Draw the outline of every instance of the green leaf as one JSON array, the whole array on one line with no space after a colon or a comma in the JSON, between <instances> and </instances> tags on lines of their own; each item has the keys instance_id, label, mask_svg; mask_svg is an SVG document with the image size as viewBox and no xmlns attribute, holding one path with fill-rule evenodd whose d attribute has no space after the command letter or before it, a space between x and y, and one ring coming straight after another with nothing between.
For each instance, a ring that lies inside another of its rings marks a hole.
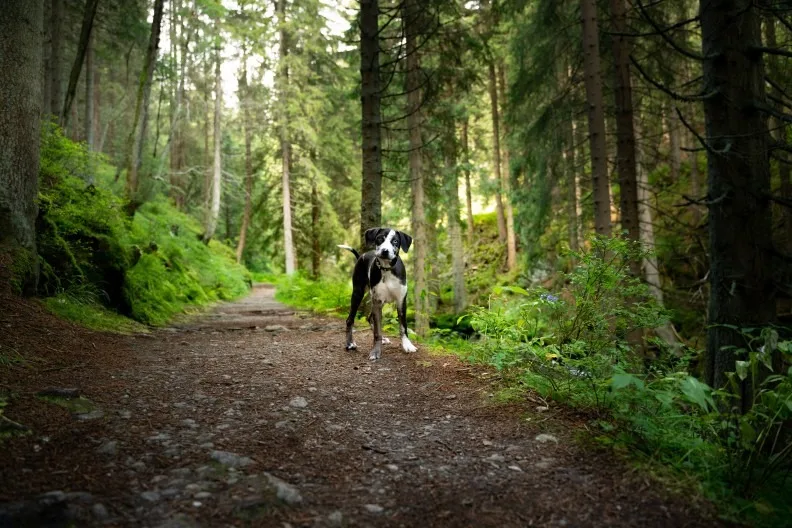
<instances>
[{"instance_id":1,"label":"green leaf","mask_svg":"<svg viewBox=\"0 0 792 528\"><path fill-rule=\"evenodd\" d=\"M644 385L640 379L636 377L631 374L625 373L617 373L612 377L611 384L611 389L616 390L622 389L630 385L634 385L637 389L642 389Z\"/></svg>"},{"instance_id":2,"label":"green leaf","mask_svg":"<svg viewBox=\"0 0 792 528\"><path fill-rule=\"evenodd\" d=\"M518 286L503 286L501 287L502 291L507 291L513 293L521 294L526 296L529 295L529 292L523 288Z\"/></svg>"},{"instance_id":3,"label":"green leaf","mask_svg":"<svg viewBox=\"0 0 792 528\"><path fill-rule=\"evenodd\" d=\"M750 362L746 361L738 360L736 363L736 373L740 380L744 380L748 377Z\"/></svg>"},{"instance_id":4,"label":"green leaf","mask_svg":"<svg viewBox=\"0 0 792 528\"><path fill-rule=\"evenodd\" d=\"M745 419L740 422L740 429L741 439L744 445L749 445L754 443L756 439L756 432L752 425L750 424L748 420Z\"/></svg>"},{"instance_id":5,"label":"green leaf","mask_svg":"<svg viewBox=\"0 0 792 528\"><path fill-rule=\"evenodd\" d=\"M681 390L690 402L694 403L707 413L714 405L710 394L711 388L697 379L691 376L687 376L681 385Z\"/></svg>"}]
</instances>

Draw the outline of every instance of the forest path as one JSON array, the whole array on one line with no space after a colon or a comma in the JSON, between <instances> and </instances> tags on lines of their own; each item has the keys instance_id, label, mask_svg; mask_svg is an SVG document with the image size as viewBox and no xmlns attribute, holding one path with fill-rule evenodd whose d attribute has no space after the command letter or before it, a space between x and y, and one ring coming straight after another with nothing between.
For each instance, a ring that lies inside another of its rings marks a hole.
<instances>
[{"instance_id":1,"label":"forest path","mask_svg":"<svg viewBox=\"0 0 792 528\"><path fill-rule=\"evenodd\" d=\"M247 299L220 305L207 314L157 333L119 338L112 347L130 360L81 375L61 373L55 383L71 380L104 411L102 419L61 421L43 444L39 436L12 443L12 449L0 457L4 490L0 497L0 525L20 526L25 515L39 523L44 514L56 519L76 518L79 526L96 525L171 527L214 526L500 526L714 526L711 508L676 498L607 454L588 451L572 441L579 426L536 409L536 404L494 404L486 371L422 351L406 355L395 343L384 346L381 361L369 362L367 349L344 351L343 321L296 312L273 301L273 288L259 284ZM370 329L359 329L358 344L370 342Z\"/></svg>"}]
</instances>

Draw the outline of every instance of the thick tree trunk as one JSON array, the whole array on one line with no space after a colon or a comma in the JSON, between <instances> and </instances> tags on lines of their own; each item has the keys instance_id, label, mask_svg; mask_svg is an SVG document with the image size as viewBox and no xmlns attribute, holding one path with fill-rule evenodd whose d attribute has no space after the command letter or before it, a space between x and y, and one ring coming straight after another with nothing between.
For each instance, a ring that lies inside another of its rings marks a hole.
<instances>
[{"instance_id":1,"label":"thick tree trunk","mask_svg":"<svg viewBox=\"0 0 792 528\"><path fill-rule=\"evenodd\" d=\"M608 178L606 132L605 126L599 45L599 36L596 0L580 0L581 13L583 29L583 49L586 97L588 106L589 138L591 159L595 228L597 235L611 236L610 190Z\"/></svg>"},{"instance_id":2,"label":"thick tree trunk","mask_svg":"<svg viewBox=\"0 0 792 528\"><path fill-rule=\"evenodd\" d=\"M422 125L420 78L420 59L418 54L417 43L420 8L415 0L404 0L403 9L403 22L406 29L406 51L407 55L406 66L407 108L409 136L409 177L411 184L412 207L411 216L413 243L412 249L414 257L413 276L412 284L415 294L415 331L420 337L429 333L429 294L426 277L427 237L425 205L424 176L422 166L422 142L421 131Z\"/></svg>"},{"instance_id":3,"label":"thick tree trunk","mask_svg":"<svg viewBox=\"0 0 792 528\"><path fill-rule=\"evenodd\" d=\"M446 201L448 230L452 263L452 267L454 302L454 314L460 314L465 310L467 302L466 288L464 270L464 253L459 212L460 206L459 199L457 153L455 133L455 123L452 122L448 128L445 149L446 189L448 200Z\"/></svg>"},{"instance_id":4,"label":"thick tree trunk","mask_svg":"<svg viewBox=\"0 0 792 528\"><path fill-rule=\"evenodd\" d=\"M621 226L630 240L640 241L636 163L636 149L629 56L631 46L624 35L627 31L625 0L609 0L614 34L612 38L612 50L614 61L614 93L616 116L617 142L617 151L616 166L619 177ZM641 263L636 260L629 263L633 277L641 277ZM633 335L632 342L638 342L639 336Z\"/></svg>"},{"instance_id":5,"label":"thick tree trunk","mask_svg":"<svg viewBox=\"0 0 792 528\"><path fill-rule=\"evenodd\" d=\"M788 200L792 200L792 170L788 153L779 149L775 153L780 160L777 164L780 187L779 191L782 197ZM781 228L777 234L778 247L788 255L792 255L792 208L785 206L780 206L780 218ZM775 16L771 15L765 19L765 37L767 48L778 48L775 23ZM781 82L784 74L780 63L783 59L777 56L769 56L767 60L767 71L776 83ZM775 133L775 140L781 144L788 144L787 138L788 124L779 119L771 119ZM777 104L776 110L781 113L785 112L783 105ZM778 99L783 100L784 94L776 93Z\"/></svg>"},{"instance_id":6,"label":"thick tree trunk","mask_svg":"<svg viewBox=\"0 0 792 528\"><path fill-rule=\"evenodd\" d=\"M24 293L34 293L38 276L35 231L35 222L38 211L37 205L41 108L41 90L42 44L40 38L43 21L43 5L42 1L8 0L0 11L0 102L0 164L0 251L9 251L16 273L12 279Z\"/></svg>"},{"instance_id":7,"label":"thick tree trunk","mask_svg":"<svg viewBox=\"0 0 792 528\"><path fill-rule=\"evenodd\" d=\"M221 156L222 136L221 126L222 110L222 101L223 97L222 88L221 65L220 48L219 43L215 49L215 95L214 106L213 139L214 154L213 161L213 171L210 206L208 219L203 238L205 243L209 242L215 234L219 217L221 200L222 186L222 160ZM216 38L220 35L218 26Z\"/></svg>"},{"instance_id":8,"label":"thick tree trunk","mask_svg":"<svg viewBox=\"0 0 792 528\"><path fill-rule=\"evenodd\" d=\"M164 4L164 0L155 0L154 11L149 43L142 71L139 80L133 124L127 144L127 170L126 195L131 204L134 212L134 204L138 203L139 172L148 119L148 109L153 75L159 43L161 22Z\"/></svg>"},{"instance_id":9,"label":"thick tree trunk","mask_svg":"<svg viewBox=\"0 0 792 528\"><path fill-rule=\"evenodd\" d=\"M247 51L243 44L242 70L239 81L240 104L242 108L242 123L244 136L245 152L245 199L243 217L236 253L237 261L241 263L246 242L247 234L251 218L252 206L253 182L252 151L252 137L250 119L250 107L251 101L249 95L249 91L247 79Z\"/></svg>"},{"instance_id":10,"label":"thick tree trunk","mask_svg":"<svg viewBox=\"0 0 792 528\"><path fill-rule=\"evenodd\" d=\"M509 270L514 270L517 265L517 249L514 216L511 193L511 175L509 149L505 140L508 135L508 130L504 122L502 129L504 140L501 145L503 149L502 186L505 196L504 202L506 222L507 244L507 266ZM505 108L506 104L506 91L505 68L501 62L497 68L499 92L499 101L501 108ZM506 111L502 111L499 116L504 116Z\"/></svg>"},{"instance_id":11,"label":"thick tree trunk","mask_svg":"<svg viewBox=\"0 0 792 528\"><path fill-rule=\"evenodd\" d=\"M98 4L98 0L87 0L85 7L77 53L71 71L68 86L61 116L61 124L64 129L68 127L68 119L75 96L78 83L86 55L91 44L91 36L96 12Z\"/></svg>"},{"instance_id":12,"label":"thick tree trunk","mask_svg":"<svg viewBox=\"0 0 792 528\"><path fill-rule=\"evenodd\" d=\"M278 0L278 20L280 27L279 62L278 81L280 96L280 111L281 115L280 130L280 140L282 159L282 187L285 271L288 276L296 272L296 256L293 241L290 178L292 147L289 136L288 109L289 69L286 61L289 51L288 35L285 25L285 6L286 0Z\"/></svg>"},{"instance_id":13,"label":"thick tree trunk","mask_svg":"<svg viewBox=\"0 0 792 528\"><path fill-rule=\"evenodd\" d=\"M463 157L465 181L466 197L467 238L468 246L472 248L474 240L474 224L472 204L472 195L470 171L469 143L468 134L468 118L466 117L462 124L461 140L463 151Z\"/></svg>"},{"instance_id":14,"label":"thick tree trunk","mask_svg":"<svg viewBox=\"0 0 792 528\"><path fill-rule=\"evenodd\" d=\"M360 58L362 121L362 166L360 239L362 247L364 243L364 234L367 229L381 225L382 154L381 149L381 132L380 109L381 100L379 50L379 29L378 25L379 5L378 0L360 0Z\"/></svg>"},{"instance_id":15,"label":"thick tree trunk","mask_svg":"<svg viewBox=\"0 0 792 528\"><path fill-rule=\"evenodd\" d=\"M699 2L702 39L704 93L713 94L704 100L708 162L708 184L710 251L710 276L709 323L705 369L706 381L713 387L722 387L726 381L725 374L735 368L735 349L744 346L744 337L727 325L760 327L773 323L776 316L775 291L772 279L771 208L768 198L770 182L767 117L756 108L766 104L764 89L764 71L762 55L754 50L761 45L758 8L752 0L708 0Z\"/></svg>"},{"instance_id":16,"label":"thick tree trunk","mask_svg":"<svg viewBox=\"0 0 792 528\"><path fill-rule=\"evenodd\" d=\"M500 134L500 123L496 71L494 63L491 59L488 64L489 76L489 92L491 107L491 115L493 131L493 162L494 176L496 183L496 209L499 241L506 244L507 238L507 228L504 204L502 193L502 182L503 184L501 165Z\"/></svg>"},{"instance_id":17,"label":"thick tree trunk","mask_svg":"<svg viewBox=\"0 0 792 528\"><path fill-rule=\"evenodd\" d=\"M48 77L50 82L49 89L49 104L48 113L57 117L61 115L63 104L63 61L62 57L63 43L64 0L52 0L50 11L50 21L49 25L50 35L50 45L49 68Z\"/></svg>"}]
</instances>

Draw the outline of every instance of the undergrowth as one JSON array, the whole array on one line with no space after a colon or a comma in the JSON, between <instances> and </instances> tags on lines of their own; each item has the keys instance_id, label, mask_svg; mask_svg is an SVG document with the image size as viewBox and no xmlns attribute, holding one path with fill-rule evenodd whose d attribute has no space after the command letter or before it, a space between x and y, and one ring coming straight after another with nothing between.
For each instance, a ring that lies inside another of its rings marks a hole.
<instances>
[{"instance_id":1,"label":"undergrowth","mask_svg":"<svg viewBox=\"0 0 792 528\"><path fill-rule=\"evenodd\" d=\"M95 329L131 331L137 327L125 317L148 325L161 325L188 309L215 301L232 299L246 293L251 280L245 267L237 264L233 250L215 240L206 245L201 241L202 229L200 223L163 200L146 203L131 217L126 214L125 201L113 192L112 170L100 155L88 152L84 146L68 140L54 124L43 127L42 137L39 204L40 212L37 222L37 241L42 269L39 291L49 309L59 315Z\"/></svg>"}]
</instances>

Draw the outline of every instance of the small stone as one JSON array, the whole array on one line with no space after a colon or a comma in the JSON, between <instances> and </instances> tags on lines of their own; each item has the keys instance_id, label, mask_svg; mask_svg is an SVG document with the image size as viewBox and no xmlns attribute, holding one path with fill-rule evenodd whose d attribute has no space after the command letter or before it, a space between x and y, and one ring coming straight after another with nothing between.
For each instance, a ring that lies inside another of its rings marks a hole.
<instances>
[{"instance_id":1,"label":"small stone","mask_svg":"<svg viewBox=\"0 0 792 528\"><path fill-rule=\"evenodd\" d=\"M308 403L304 397L299 396L294 398L289 402L289 406L296 408L304 408L308 406Z\"/></svg>"},{"instance_id":2,"label":"small stone","mask_svg":"<svg viewBox=\"0 0 792 528\"><path fill-rule=\"evenodd\" d=\"M170 488L161 489L160 494L163 498L169 498L167 499L173 498L179 495L180 493L179 489L178 489L174 487L168 487Z\"/></svg>"},{"instance_id":3,"label":"small stone","mask_svg":"<svg viewBox=\"0 0 792 528\"><path fill-rule=\"evenodd\" d=\"M113 441L107 440L98 447L96 451L100 454L110 456L115 456L117 453L117 449L118 441Z\"/></svg>"},{"instance_id":4,"label":"small stone","mask_svg":"<svg viewBox=\"0 0 792 528\"><path fill-rule=\"evenodd\" d=\"M213 493L206 491L197 492L194 496L195 499L207 499L211 497Z\"/></svg>"},{"instance_id":5,"label":"small stone","mask_svg":"<svg viewBox=\"0 0 792 528\"><path fill-rule=\"evenodd\" d=\"M78 420L83 421L89 421L104 418L104 411L96 409L86 413L78 413L74 415Z\"/></svg>"},{"instance_id":6,"label":"small stone","mask_svg":"<svg viewBox=\"0 0 792 528\"><path fill-rule=\"evenodd\" d=\"M109 517L109 513L107 509L103 504L99 503L95 503L91 509L93 515L96 519L100 521L106 521Z\"/></svg>"},{"instance_id":7,"label":"small stone","mask_svg":"<svg viewBox=\"0 0 792 528\"><path fill-rule=\"evenodd\" d=\"M508 466L508 468L514 471L522 472L522 470L519 466L515 465L512 465Z\"/></svg>"},{"instance_id":8,"label":"small stone","mask_svg":"<svg viewBox=\"0 0 792 528\"><path fill-rule=\"evenodd\" d=\"M536 409L537 412L544 412L549 410L549 407L547 406L537 406Z\"/></svg>"},{"instance_id":9,"label":"small stone","mask_svg":"<svg viewBox=\"0 0 792 528\"><path fill-rule=\"evenodd\" d=\"M241 456L231 452L215 450L211 452L210 456L219 463L232 468L244 467L252 464L254 462L248 457Z\"/></svg>"},{"instance_id":10,"label":"small stone","mask_svg":"<svg viewBox=\"0 0 792 528\"><path fill-rule=\"evenodd\" d=\"M484 440L482 441L483 445L488 446L492 446L493 444L494 443L488 440Z\"/></svg>"},{"instance_id":11,"label":"small stone","mask_svg":"<svg viewBox=\"0 0 792 528\"><path fill-rule=\"evenodd\" d=\"M129 419L133 416L132 415L131 411L127 410L121 410L123 411L119 411L119 416L123 419Z\"/></svg>"},{"instance_id":12,"label":"small stone","mask_svg":"<svg viewBox=\"0 0 792 528\"><path fill-rule=\"evenodd\" d=\"M155 502L159 501L161 497L159 492L154 491L141 492L140 497L149 502Z\"/></svg>"},{"instance_id":13,"label":"small stone","mask_svg":"<svg viewBox=\"0 0 792 528\"><path fill-rule=\"evenodd\" d=\"M301 503L303 499L298 490L290 484L268 473L264 473L271 485L275 487L277 498L290 505Z\"/></svg>"},{"instance_id":14,"label":"small stone","mask_svg":"<svg viewBox=\"0 0 792 528\"><path fill-rule=\"evenodd\" d=\"M505 461L505 457L503 455L497 454L491 454L487 459L488 461L501 463Z\"/></svg>"},{"instance_id":15,"label":"small stone","mask_svg":"<svg viewBox=\"0 0 792 528\"><path fill-rule=\"evenodd\" d=\"M186 477L190 475L192 471L189 467L183 467L181 468L175 468L170 471L171 474L178 477Z\"/></svg>"},{"instance_id":16,"label":"small stone","mask_svg":"<svg viewBox=\"0 0 792 528\"><path fill-rule=\"evenodd\" d=\"M48 387L43 390L38 392L37 395L40 396L61 398L72 399L80 397L80 389L76 388L66 388L52 387Z\"/></svg>"},{"instance_id":17,"label":"small stone","mask_svg":"<svg viewBox=\"0 0 792 528\"><path fill-rule=\"evenodd\" d=\"M384 512L384 508L382 506L375 504L365 504L364 507L369 513L375 514L379 514L383 512Z\"/></svg>"},{"instance_id":18,"label":"small stone","mask_svg":"<svg viewBox=\"0 0 792 528\"><path fill-rule=\"evenodd\" d=\"M268 325L264 327L264 330L270 332L274 332L289 331L287 330L289 329L282 325Z\"/></svg>"},{"instance_id":19,"label":"small stone","mask_svg":"<svg viewBox=\"0 0 792 528\"><path fill-rule=\"evenodd\" d=\"M399 470L399 468L397 465L393 464L387 464L386 466L389 470L394 471L394 472Z\"/></svg>"},{"instance_id":20,"label":"small stone","mask_svg":"<svg viewBox=\"0 0 792 528\"><path fill-rule=\"evenodd\" d=\"M554 435L546 434L540 434L535 437L535 441L542 443L554 442L554 443L558 444L558 440Z\"/></svg>"},{"instance_id":21,"label":"small stone","mask_svg":"<svg viewBox=\"0 0 792 528\"><path fill-rule=\"evenodd\" d=\"M165 441L170 439L170 435L167 433L161 433L157 434L146 439L150 442L161 441L159 442Z\"/></svg>"},{"instance_id":22,"label":"small stone","mask_svg":"<svg viewBox=\"0 0 792 528\"><path fill-rule=\"evenodd\" d=\"M65 500L70 503L81 503L85 504L93 502L93 495L88 492L78 492L70 492L65 495Z\"/></svg>"},{"instance_id":23,"label":"small stone","mask_svg":"<svg viewBox=\"0 0 792 528\"><path fill-rule=\"evenodd\" d=\"M550 458L543 458L535 463L534 466L540 469L547 469L551 467L553 465L554 459Z\"/></svg>"},{"instance_id":24,"label":"small stone","mask_svg":"<svg viewBox=\"0 0 792 528\"><path fill-rule=\"evenodd\" d=\"M343 526L343 515L341 511L337 510L328 515L327 520L329 526L335 528Z\"/></svg>"},{"instance_id":25,"label":"small stone","mask_svg":"<svg viewBox=\"0 0 792 528\"><path fill-rule=\"evenodd\" d=\"M455 394L451 394L447 396L444 398L448 400L456 399L457 396Z\"/></svg>"},{"instance_id":26,"label":"small stone","mask_svg":"<svg viewBox=\"0 0 792 528\"><path fill-rule=\"evenodd\" d=\"M185 419L180 423L184 426L190 428L197 428L198 426L195 420L191 419Z\"/></svg>"},{"instance_id":27,"label":"small stone","mask_svg":"<svg viewBox=\"0 0 792 528\"><path fill-rule=\"evenodd\" d=\"M63 491L57 490L53 491L47 492L38 496L38 500L40 504L47 505L51 505L63 502L66 500L66 495Z\"/></svg>"}]
</instances>

